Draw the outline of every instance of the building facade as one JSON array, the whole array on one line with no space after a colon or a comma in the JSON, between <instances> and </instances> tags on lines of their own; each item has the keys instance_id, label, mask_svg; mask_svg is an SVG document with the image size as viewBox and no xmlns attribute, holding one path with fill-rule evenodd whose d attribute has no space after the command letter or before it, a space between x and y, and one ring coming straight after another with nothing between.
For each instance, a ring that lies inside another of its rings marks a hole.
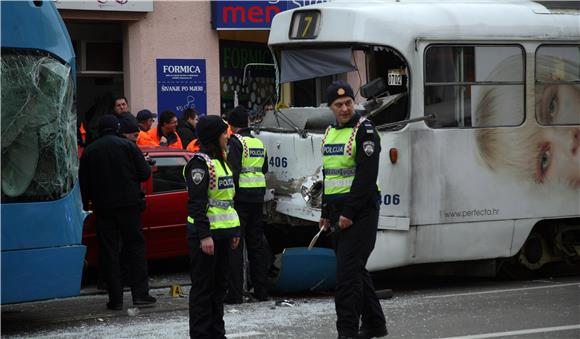
<instances>
[{"instance_id":1,"label":"building facade","mask_svg":"<svg viewBox=\"0 0 580 339\"><path fill-rule=\"evenodd\" d=\"M77 105L80 121L85 121L110 109L112 98L123 94L128 99L130 109L133 114L145 108L155 112L169 109L180 115L184 109L191 107L203 114L224 114L238 103L250 109L258 109L266 103L275 102L275 78L272 60L267 44L270 23L275 13L321 1L177 1L87 0L83 1L55 1L70 34L77 56Z\"/></svg>"}]
</instances>

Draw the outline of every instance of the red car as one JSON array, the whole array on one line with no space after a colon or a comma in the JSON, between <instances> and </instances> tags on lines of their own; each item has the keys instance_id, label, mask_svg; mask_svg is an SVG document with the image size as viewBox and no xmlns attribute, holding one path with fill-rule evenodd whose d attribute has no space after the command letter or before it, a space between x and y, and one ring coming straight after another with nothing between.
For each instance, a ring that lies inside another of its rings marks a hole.
<instances>
[{"instance_id":1,"label":"red car","mask_svg":"<svg viewBox=\"0 0 580 339\"><path fill-rule=\"evenodd\" d=\"M187 206L186 208L187 191L183 175L183 167L194 154L186 151L164 147L154 147L150 148L142 148L143 153L149 155L156 163L152 170L152 175L143 185L146 196L147 209L142 213L142 221L147 247L147 259L152 259L188 255L188 248L186 234ZM95 217L92 213L85 221L83 232L83 244L87 246L86 264L90 267L96 267L98 263L98 241L96 237Z\"/></svg>"}]
</instances>

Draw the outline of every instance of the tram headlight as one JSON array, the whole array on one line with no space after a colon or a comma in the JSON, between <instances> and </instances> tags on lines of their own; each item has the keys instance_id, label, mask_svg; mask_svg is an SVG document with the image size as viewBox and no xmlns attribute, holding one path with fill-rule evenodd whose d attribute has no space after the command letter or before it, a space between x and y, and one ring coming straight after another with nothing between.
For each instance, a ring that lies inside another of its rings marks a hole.
<instances>
[{"instance_id":1,"label":"tram headlight","mask_svg":"<svg viewBox=\"0 0 580 339\"><path fill-rule=\"evenodd\" d=\"M389 158L392 164L395 164L397 162L398 158L398 150L395 148L390 148L389 153Z\"/></svg>"},{"instance_id":2,"label":"tram headlight","mask_svg":"<svg viewBox=\"0 0 580 339\"><path fill-rule=\"evenodd\" d=\"M307 182L301 187L301 194L304 199L310 206L315 207L321 207L322 186L323 187L321 179L320 180Z\"/></svg>"}]
</instances>

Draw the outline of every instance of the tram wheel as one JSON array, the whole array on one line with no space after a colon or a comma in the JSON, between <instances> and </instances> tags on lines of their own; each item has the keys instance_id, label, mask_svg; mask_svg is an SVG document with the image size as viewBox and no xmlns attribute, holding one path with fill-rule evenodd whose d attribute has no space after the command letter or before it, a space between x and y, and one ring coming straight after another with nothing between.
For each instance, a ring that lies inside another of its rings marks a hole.
<instances>
[{"instance_id":1,"label":"tram wheel","mask_svg":"<svg viewBox=\"0 0 580 339\"><path fill-rule=\"evenodd\" d=\"M519 263L516 256L514 257L501 259L497 259L498 261L497 277L504 279L513 280L524 280L533 278L535 276L535 272L525 267Z\"/></svg>"},{"instance_id":2,"label":"tram wheel","mask_svg":"<svg viewBox=\"0 0 580 339\"><path fill-rule=\"evenodd\" d=\"M514 257L503 259L498 259L498 277L516 280L533 278L541 272L541 268L548 262L550 262L550 256L547 242L539 232L532 231L518 253Z\"/></svg>"},{"instance_id":3,"label":"tram wheel","mask_svg":"<svg viewBox=\"0 0 580 339\"><path fill-rule=\"evenodd\" d=\"M541 234L537 232L532 232L527 239L519 253L518 258L519 262L525 267L532 271L538 270L546 263L550 261L550 256L547 242Z\"/></svg>"}]
</instances>

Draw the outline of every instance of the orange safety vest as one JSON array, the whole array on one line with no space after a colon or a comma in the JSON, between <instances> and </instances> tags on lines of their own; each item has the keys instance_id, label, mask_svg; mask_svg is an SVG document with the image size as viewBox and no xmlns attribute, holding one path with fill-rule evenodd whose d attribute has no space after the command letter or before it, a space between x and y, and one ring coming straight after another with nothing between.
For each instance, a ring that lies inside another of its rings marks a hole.
<instances>
[{"instance_id":1,"label":"orange safety vest","mask_svg":"<svg viewBox=\"0 0 580 339\"><path fill-rule=\"evenodd\" d=\"M200 151L200 144L198 140L199 139L194 139L187 145L186 149L187 151L196 153Z\"/></svg>"},{"instance_id":2,"label":"orange safety vest","mask_svg":"<svg viewBox=\"0 0 580 339\"><path fill-rule=\"evenodd\" d=\"M160 139L157 133L157 128L152 128L147 132L140 131L137 141L138 146L160 146ZM183 148L181 140L178 134L175 133L177 137L177 141L167 147L181 149Z\"/></svg>"},{"instance_id":3,"label":"orange safety vest","mask_svg":"<svg viewBox=\"0 0 580 339\"><path fill-rule=\"evenodd\" d=\"M140 130L137 140L137 145L140 146L159 146L159 143L156 144L154 140L151 139L147 132L141 131Z\"/></svg>"}]
</instances>

